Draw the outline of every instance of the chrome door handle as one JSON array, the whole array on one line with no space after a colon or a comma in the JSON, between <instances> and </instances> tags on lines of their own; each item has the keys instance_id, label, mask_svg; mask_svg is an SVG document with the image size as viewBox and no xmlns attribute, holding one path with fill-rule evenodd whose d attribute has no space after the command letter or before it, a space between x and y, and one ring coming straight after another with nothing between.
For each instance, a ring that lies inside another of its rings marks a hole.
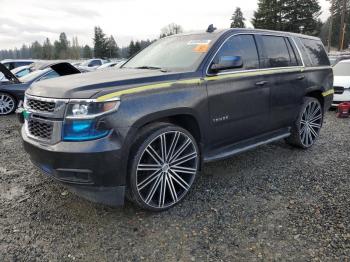
<instances>
[{"instance_id":1,"label":"chrome door handle","mask_svg":"<svg viewBox=\"0 0 350 262\"><path fill-rule=\"evenodd\" d=\"M259 81L261 82L257 82L256 85L259 86L263 86L267 84L269 82L265 81Z\"/></svg>"},{"instance_id":2,"label":"chrome door handle","mask_svg":"<svg viewBox=\"0 0 350 262\"><path fill-rule=\"evenodd\" d=\"M297 80L302 80L306 78L304 77L306 76L302 75L298 77L297 76Z\"/></svg>"}]
</instances>

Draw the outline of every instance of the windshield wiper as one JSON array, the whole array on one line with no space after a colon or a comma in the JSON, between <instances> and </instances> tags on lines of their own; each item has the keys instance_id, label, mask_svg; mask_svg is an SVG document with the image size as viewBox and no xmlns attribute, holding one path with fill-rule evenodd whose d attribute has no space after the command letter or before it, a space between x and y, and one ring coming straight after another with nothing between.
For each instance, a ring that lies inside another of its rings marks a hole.
<instances>
[{"instance_id":1,"label":"windshield wiper","mask_svg":"<svg viewBox=\"0 0 350 262\"><path fill-rule=\"evenodd\" d=\"M156 70L160 70L162 72L167 72L169 71L163 68L151 66L141 66L139 67L135 67L135 69L143 69Z\"/></svg>"}]
</instances>

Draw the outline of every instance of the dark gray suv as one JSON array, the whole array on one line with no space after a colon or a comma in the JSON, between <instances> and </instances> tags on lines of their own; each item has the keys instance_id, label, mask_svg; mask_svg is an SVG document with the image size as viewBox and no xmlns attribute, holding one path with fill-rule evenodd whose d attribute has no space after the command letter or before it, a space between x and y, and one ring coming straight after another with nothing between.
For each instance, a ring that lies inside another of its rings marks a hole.
<instances>
[{"instance_id":1,"label":"dark gray suv","mask_svg":"<svg viewBox=\"0 0 350 262\"><path fill-rule=\"evenodd\" d=\"M216 31L210 29L204 33L176 35L159 40L132 58L119 69L112 69L63 77L36 83L27 91L24 106L25 123L22 129L24 146L34 164L46 174L70 187L73 191L90 200L110 205L123 204L125 196L142 208L155 211L165 210L180 202L191 188L203 163L227 158L246 150L283 138L291 145L305 149L310 148L318 138L322 126L324 112L330 107L333 95L333 72L328 58L320 39L303 35L270 31L235 29Z\"/></svg>"}]
</instances>

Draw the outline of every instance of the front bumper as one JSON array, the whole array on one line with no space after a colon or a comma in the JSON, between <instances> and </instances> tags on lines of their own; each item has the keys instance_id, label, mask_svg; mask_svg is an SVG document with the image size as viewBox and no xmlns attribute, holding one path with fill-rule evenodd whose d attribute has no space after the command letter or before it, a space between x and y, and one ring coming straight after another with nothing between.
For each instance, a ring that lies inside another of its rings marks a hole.
<instances>
[{"instance_id":1,"label":"front bumper","mask_svg":"<svg viewBox=\"0 0 350 262\"><path fill-rule=\"evenodd\" d=\"M28 137L23 126L21 132L25 150L29 153L32 163L44 173L68 186L72 191L85 198L91 201L115 206L124 204L125 182L126 175L121 152L121 142L117 136L113 133L106 137L101 139L91 141L79 142L62 142L52 145L47 145Z\"/></svg>"}]
</instances>

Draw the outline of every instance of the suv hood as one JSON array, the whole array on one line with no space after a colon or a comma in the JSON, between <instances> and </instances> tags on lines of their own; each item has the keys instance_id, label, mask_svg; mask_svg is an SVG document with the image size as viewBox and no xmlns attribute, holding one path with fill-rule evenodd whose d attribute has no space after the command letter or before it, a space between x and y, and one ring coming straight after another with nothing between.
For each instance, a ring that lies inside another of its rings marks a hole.
<instances>
[{"instance_id":1,"label":"suv hood","mask_svg":"<svg viewBox=\"0 0 350 262\"><path fill-rule=\"evenodd\" d=\"M38 82L32 85L26 92L29 95L52 98L75 99L85 99L92 98L101 92L106 93L119 91L147 83L176 80L180 75L177 73L165 73L158 70L130 69L123 68L119 69L111 68L110 69L100 70L88 73L67 76Z\"/></svg>"}]
</instances>

